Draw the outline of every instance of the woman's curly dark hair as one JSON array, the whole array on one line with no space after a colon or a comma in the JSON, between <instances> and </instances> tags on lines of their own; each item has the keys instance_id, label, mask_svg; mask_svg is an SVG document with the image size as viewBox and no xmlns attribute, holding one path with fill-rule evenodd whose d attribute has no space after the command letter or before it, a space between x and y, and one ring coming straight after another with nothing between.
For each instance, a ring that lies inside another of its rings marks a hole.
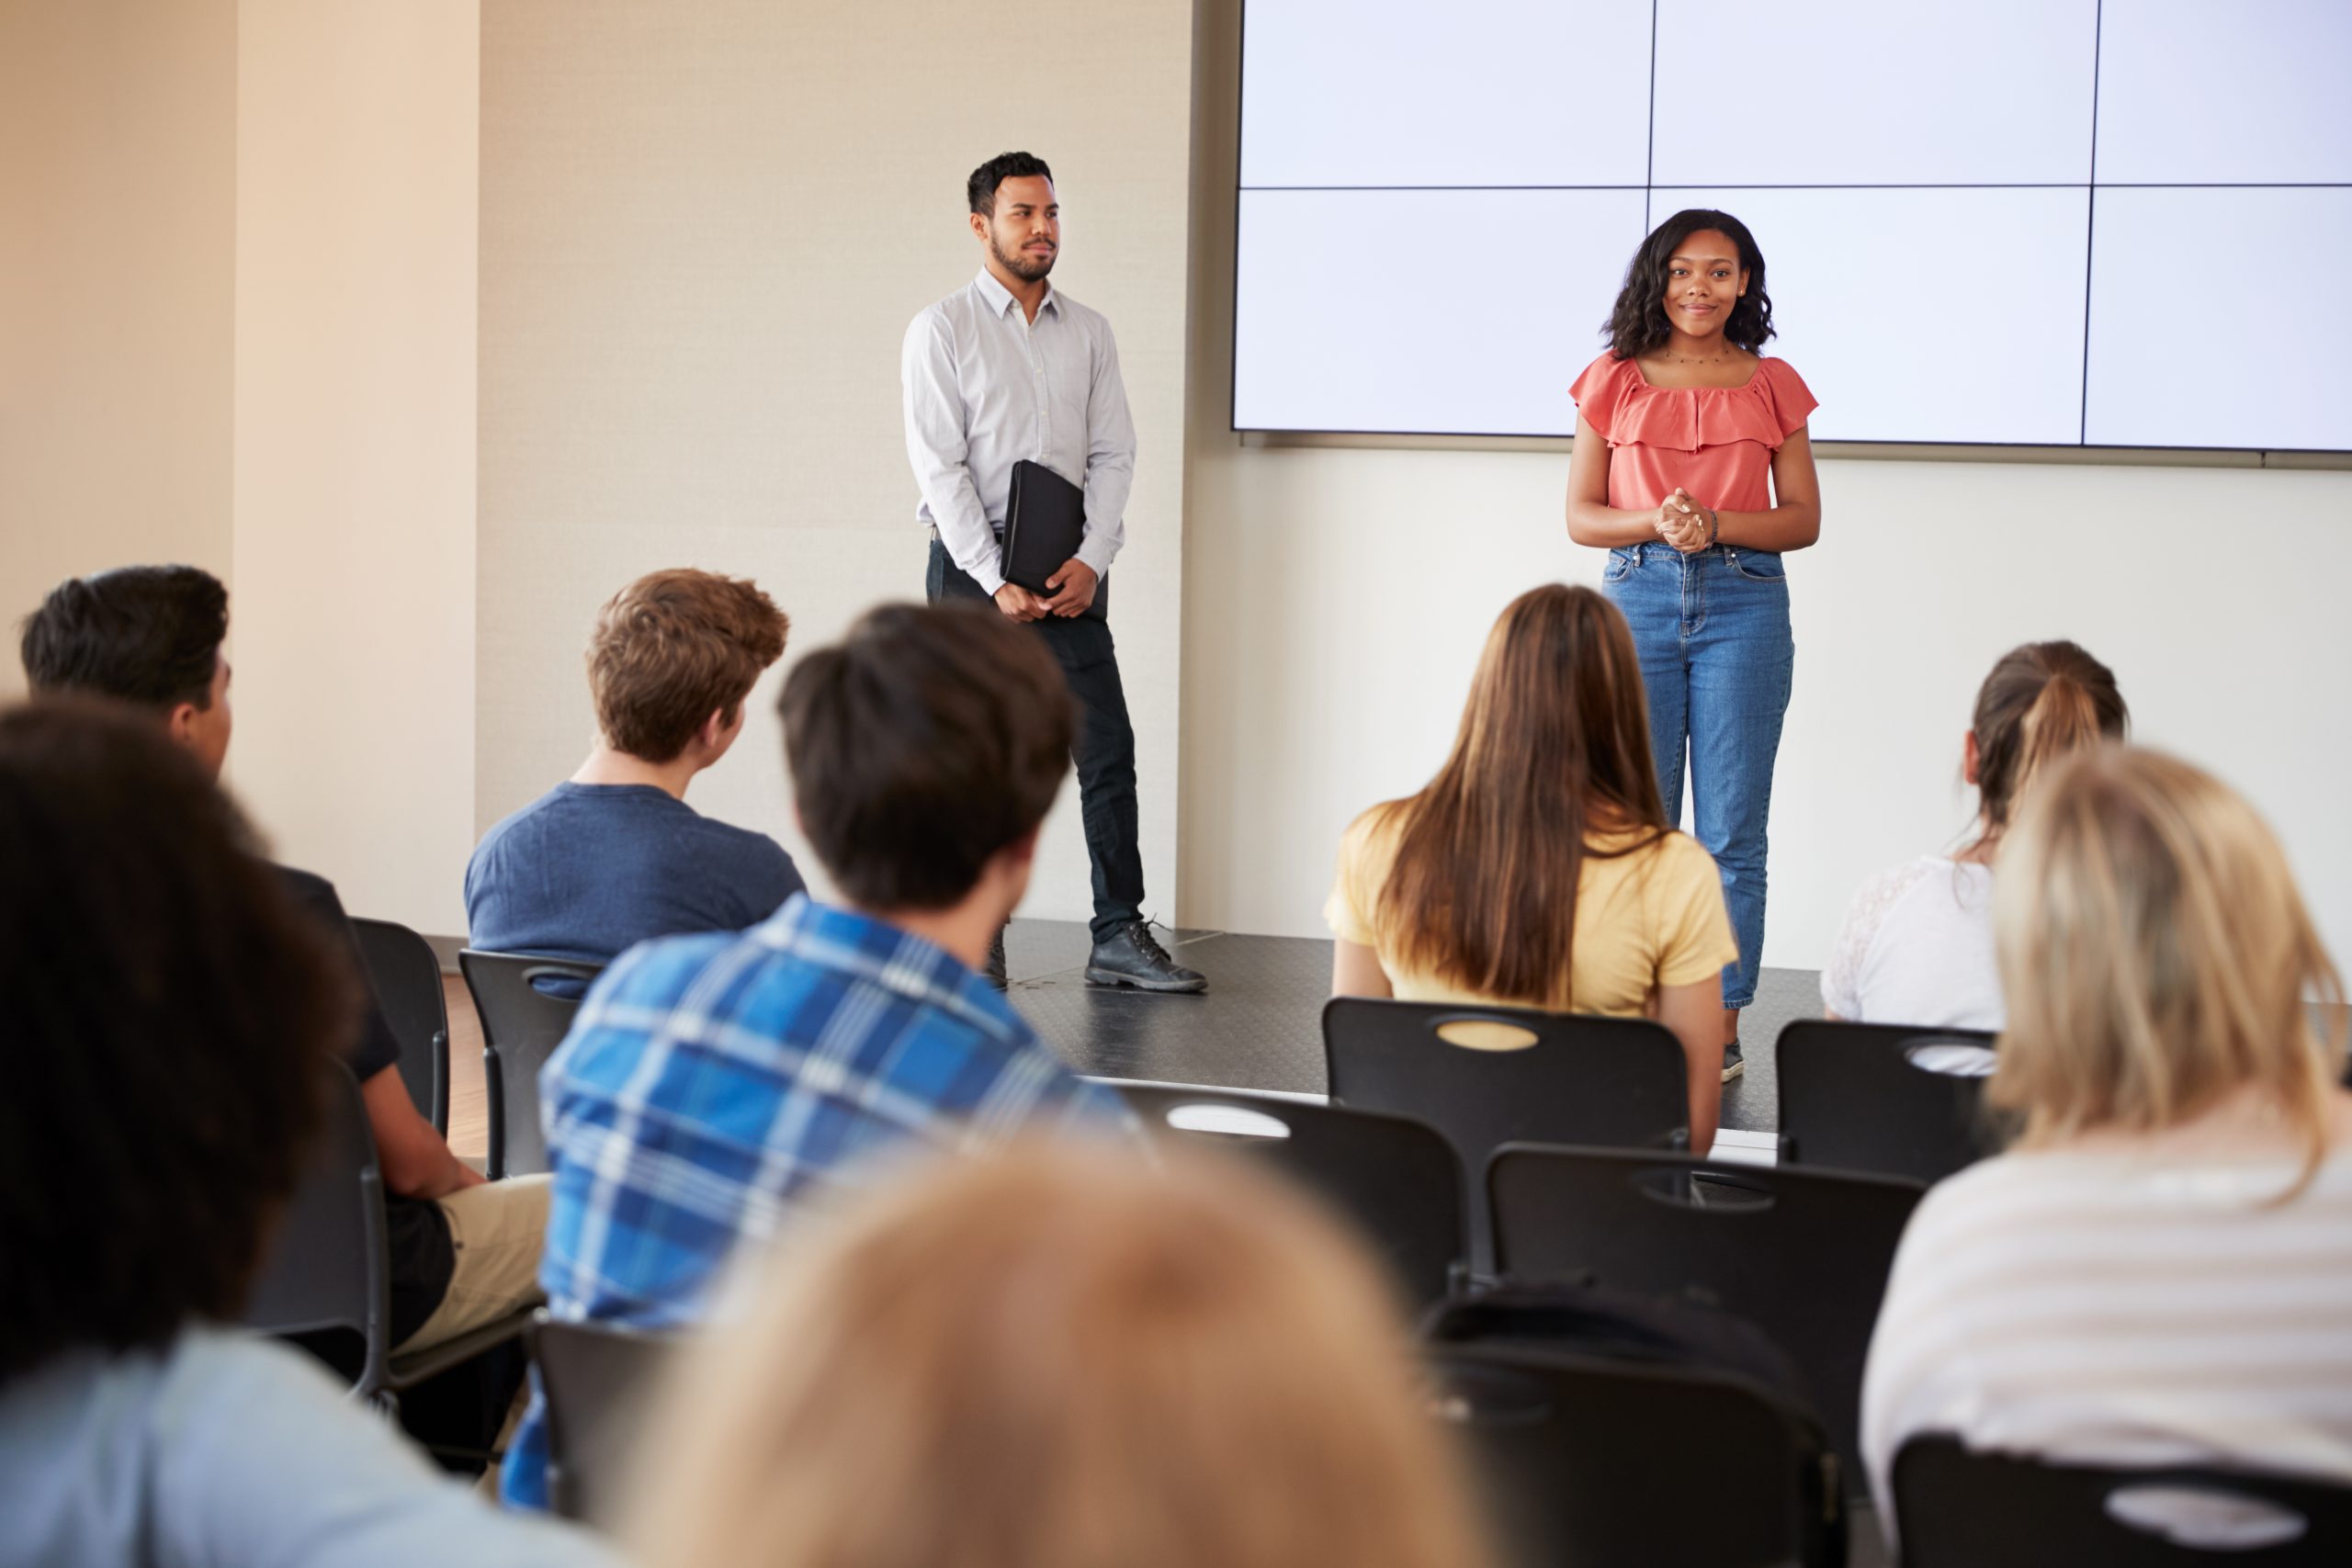
<instances>
[{"instance_id":1,"label":"woman's curly dark hair","mask_svg":"<svg viewBox=\"0 0 2352 1568\"><path fill-rule=\"evenodd\" d=\"M76 1346L119 1352L167 1344L189 1318L235 1318L272 1220L295 1184L317 1112L320 1056L345 1047L356 1017L357 978L282 886L235 807L144 712L72 697L0 712L0 1386Z\"/></svg>"},{"instance_id":2,"label":"woman's curly dark hair","mask_svg":"<svg viewBox=\"0 0 2352 1568\"><path fill-rule=\"evenodd\" d=\"M1611 316L1602 328L1615 359L1632 359L1665 344L1673 330L1663 308L1669 261L1690 234L1713 230L1732 239L1748 277L1747 293L1735 303L1722 331L1725 341L1751 353L1757 352L1776 333L1771 318L1772 307L1765 288L1765 263L1749 230L1735 217L1714 209L1684 209L1655 228L1634 254Z\"/></svg>"}]
</instances>

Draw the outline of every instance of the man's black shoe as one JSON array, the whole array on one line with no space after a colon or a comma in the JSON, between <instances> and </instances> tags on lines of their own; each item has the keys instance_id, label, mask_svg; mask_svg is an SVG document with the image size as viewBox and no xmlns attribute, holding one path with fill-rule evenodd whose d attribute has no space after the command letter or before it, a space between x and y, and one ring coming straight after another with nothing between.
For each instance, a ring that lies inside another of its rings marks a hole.
<instances>
[{"instance_id":1,"label":"man's black shoe","mask_svg":"<svg viewBox=\"0 0 2352 1568\"><path fill-rule=\"evenodd\" d=\"M1000 928L991 942L983 972L983 977L995 988L1001 992L1009 989L1003 928Z\"/></svg>"},{"instance_id":2,"label":"man's black shoe","mask_svg":"<svg viewBox=\"0 0 2352 1568\"><path fill-rule=\"evenodd\" d=\"M1085 981L1093 986L1129 987L1155 992L1191 993L1204 991L1208 983L1204 976L1174 962L1154 936L1147 920L1137 917L1117 929L1111 936L1094 944L1085 971Z\"/></svg>"}]
</instances>

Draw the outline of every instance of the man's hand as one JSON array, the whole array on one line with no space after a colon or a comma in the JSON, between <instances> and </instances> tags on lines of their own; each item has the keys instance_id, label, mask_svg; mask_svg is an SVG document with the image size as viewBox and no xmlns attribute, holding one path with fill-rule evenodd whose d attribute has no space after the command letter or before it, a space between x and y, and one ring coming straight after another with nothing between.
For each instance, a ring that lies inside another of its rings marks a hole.
<instances>
[{"instance_id":1,"label":"man's hand","mask_svg":"<svg viewBox=\"0 0 2352 1568\"><path fill-rule=\"evenodd\" d=\"M1043 617L1046 612L1047 602L1018 584L1007 581L997 590L994 596L997 606L1006 616L1018 622L1032 622Z\"/></svg>"},{"instance_id":2,"label":"man's hand","mask_svg":"<svg viewBox=\"0 0 2352 1568\"><path fill-rule=\"evenodd\" d=\"M1063 618L1074 617L1083 614L1092 604L1099 583L1098 574L1085 561L1073 558L1046 581L1048 588L1057 591L1051 598L1041 602L1046 612Z\"/></svg>"}]
</instances>

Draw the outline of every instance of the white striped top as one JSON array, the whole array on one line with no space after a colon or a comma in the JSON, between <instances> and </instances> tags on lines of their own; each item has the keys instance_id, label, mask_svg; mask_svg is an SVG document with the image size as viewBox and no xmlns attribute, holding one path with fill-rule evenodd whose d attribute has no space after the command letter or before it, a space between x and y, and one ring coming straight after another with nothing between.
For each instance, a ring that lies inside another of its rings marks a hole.
<instances>
[{"instance_id":1,"label":"white striped top","mask_svg":"<svg viewBox=\"0 0 2352 1568\"><path fill-rule=\"evenodd\" d=\"M2193 1127L2128 1141L2116 1137L1991 1158L1939 1184L1917 1208L1902 1241L1870 1353L1864 1393L1862 1444L1883 1518L1892 1520L1889 1471L1901 1442L1915 1432L1951 1431L1971 1447L2113 1465L2212 1463L2310 1474L2352 1483L2352 1143L2340 1136L2312 1186L2285 1205L2265 1205L2293 1182L2299 1161L2256 1150L2285 1142L2277 1128L2257 1142L2212 1135L2217 1119L2248 1125L2236 1110Z\"/></svg>"}]
</instances>

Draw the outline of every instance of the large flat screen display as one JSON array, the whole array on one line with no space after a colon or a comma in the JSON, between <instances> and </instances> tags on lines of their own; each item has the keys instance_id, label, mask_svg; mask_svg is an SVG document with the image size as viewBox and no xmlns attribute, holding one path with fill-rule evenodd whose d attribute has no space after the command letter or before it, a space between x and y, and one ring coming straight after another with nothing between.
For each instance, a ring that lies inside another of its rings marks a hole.
<instances>
[{"instance_id":1,"label":"large flat screen display","mask_svg":"<svg viewBox=\"0 0 2352 1568\"><path fill-rule=\"evenodd\" d=\"M2340 353L2352 265L2352 0L1984 0L1924 6L1877 0L1246 0L1233 424L1243 430L1565 435L1575 428L1569 382L1603 345L1598 330L1649 226L1687 207L1734 212L1758 237L1780 333L1764 351L1790 359L1819 397L1815 439L1904 443L2352 450L2352 390Z\"/></svg>"}]
</instances>

